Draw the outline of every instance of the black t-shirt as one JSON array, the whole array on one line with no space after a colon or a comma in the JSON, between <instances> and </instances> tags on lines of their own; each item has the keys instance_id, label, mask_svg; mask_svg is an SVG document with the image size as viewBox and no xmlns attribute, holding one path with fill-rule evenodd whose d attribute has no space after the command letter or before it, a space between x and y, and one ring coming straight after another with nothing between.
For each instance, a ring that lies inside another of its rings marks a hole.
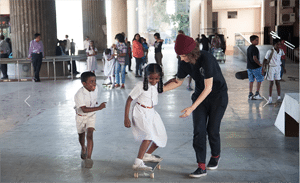
<instances>
[{"instance_id":1,"label":"black t-shirt","mask_svg":"<svg viewBox=\"0 0 300 183\"><path fill-rule=\"evenodd\" d=\"M259 52L258 48L254 45L250 45L247 50L247 69L255 69L261 67L253 60L253 56L256 56L259 61Z\"/></svg>"},{"instance_id":2,"label":"black t-shirt","mask_svg":"<svg viewBox=\"0 0 300 183\"><path fill-rule=\"evenodd\" d=\"M155 41L154 48L155 46L155 53L161 53L162 47L163 42L159 42Z\"/></svg>"},{"instance_id":3,"label":"black t-shirt","mask_svg":"<svg viewBox=\"0 0 300 183\"><path fill-rule=\"evenodd\" d=\"M213 82L212 91L209 95L208 97L215 96L221 93L222 92L227 92L227 85L222 73L220 67L218 63L213 55L206 51L201 51L201 55L200 56L197 60L195 65L181 61L178 69L177 78L182 79L189 75L194 79L196 85L195 90L195 95L198 96L201 94L205 87L204 79L213 78Z\"/></svg>"},{"instance_id":4,"label":"black t-shirt","mask_svg":"<svg viewBox=\"0 0 300 183\"><path fill-rule=\"evenodd\" d=\"M209 39L207 38L203 38L200 40L200 44L201 42L203 46L202 50L204 50L208 51L209 49Z\"/></svg>"}]
</instances>

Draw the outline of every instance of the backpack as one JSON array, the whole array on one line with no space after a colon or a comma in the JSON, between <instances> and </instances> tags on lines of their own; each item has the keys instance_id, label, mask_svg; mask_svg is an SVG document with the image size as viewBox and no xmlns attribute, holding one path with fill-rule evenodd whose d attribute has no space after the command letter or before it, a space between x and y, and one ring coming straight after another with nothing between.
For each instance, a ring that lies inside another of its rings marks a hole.
<instances>
[{"instance_id":1,"label":"backpack","mask_svg":"<svg viewBox=\"0 0 300 183\"><path fill-rule=\"evenodd\" d=\"M274 48L273 50L272 48L271 53L268 59L264 59L263 62L262 71L264 76L266 76L268 72L270 65L269 65L273 55L274 51Z\"/></svg>"}]
</instances>

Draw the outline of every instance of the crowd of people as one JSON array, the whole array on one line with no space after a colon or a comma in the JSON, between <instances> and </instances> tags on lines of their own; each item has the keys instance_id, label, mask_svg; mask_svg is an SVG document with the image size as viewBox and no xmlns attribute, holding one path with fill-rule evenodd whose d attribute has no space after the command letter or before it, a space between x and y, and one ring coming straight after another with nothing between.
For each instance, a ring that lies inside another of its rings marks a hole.
<instances>
[{"instance_id":1,"label":"crowd of people","mask_svg":"<svg viewBox=\"0 0 300 183\"><path fill-rule=\"evenodd\" d=\"M249 81L249 93L248 100L260 100L264 98L259 94L261 84L265 79L269 81L269 94L268 103L271 104L273 100L272 99L272 92L274 81L277 89L277 101L280 102L282 101L281 94L280 81L282 81L282 77L283 73L286 73L285 66L285 59L286 47L284 44L285 40L277 39L279 38L273 39L273 48L267 51L265 57L261 63L259 56L260 56L257 46L259 42L259 37L256 35L251 35L250 38L251 45L247 48L247 70ZM257 83L257 86L255 94L253 94L253 86L255 79Z\"/></svg>"}]
</instances>

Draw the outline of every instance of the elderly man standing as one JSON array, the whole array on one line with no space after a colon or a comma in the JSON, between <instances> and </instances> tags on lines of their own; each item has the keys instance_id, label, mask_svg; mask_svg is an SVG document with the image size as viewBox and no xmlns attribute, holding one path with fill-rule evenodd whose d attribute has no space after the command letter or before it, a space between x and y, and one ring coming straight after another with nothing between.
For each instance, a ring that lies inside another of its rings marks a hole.
<instances>
[{"instance_id":1,"label":"elderly man standing","mask_svg":"<svg viewBox=\"0 0 300 183\"><path fill-rule=\"evenodd\" d=\"M10 52L10 48L7 42L4 40L5 38L2 34L0 37L0 53L1 53L0 57L3 58L8 58ZM1 79L8 79L7 70L7 64L1 64L1 69L3 76Z\"/></svg>"},{"instance_id":2,"label":"elderly man standing","mask_svg":"<svg viewBox=\"0 0 300 183\"><path fill-rule=\"evenodd\" d=\"M42 60L44 56L44 48L43 44L41 40L41 34L37 33L34 35L35 39L30 42L29 52L28 59L30 59L31 58L34 70L34 75L35 73L34 80L36 82L40 82L40 79L39 74L42 63Z\"/></svg>"}]
</instances>

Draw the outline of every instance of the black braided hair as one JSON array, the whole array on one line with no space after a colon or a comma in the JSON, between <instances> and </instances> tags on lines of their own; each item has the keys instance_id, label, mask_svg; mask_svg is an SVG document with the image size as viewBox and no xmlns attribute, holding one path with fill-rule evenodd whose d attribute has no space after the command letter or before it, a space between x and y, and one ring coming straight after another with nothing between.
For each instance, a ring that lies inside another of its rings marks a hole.
<instances>
[{"instance_id":1,"label":"black braided hair","mask_svg":"<svg viewBox=\"0 0 300 183\"><path fill-rule=\"evenodd\" d=\"M163 93L163 84L162 77L161 75L158 85L158 93Z\"/></svg>"},{"instance_id":2,"label":"black braided hair","mask_svg":"<svg viewBox=\"0 0 300 183\"><path fill-rule=\"evenodd\" d=\"M145 69L144 73L144 77L143 86L144 91L147 91L148 89L148 76L147 78L148 74L147 76L148 67L148 65Z\"/></svg>"},{"instance_id":3,"label":"black braided hair","mask_svg":"<svg viewBox=\"0 0 300 183\"><path fill-rule=\"evenodd\" d=\"M155 63L151 63L153 64L148 64L145 69L144 73L144 77L143 88L146 92L148 89L148 76L153 73L159 73L160 77L160 78L157 89L158 89L158 93L162 93L163 91L163 86L162 75L163 77L162 69L160 65Z\"/></svg>"}]
</instances>

